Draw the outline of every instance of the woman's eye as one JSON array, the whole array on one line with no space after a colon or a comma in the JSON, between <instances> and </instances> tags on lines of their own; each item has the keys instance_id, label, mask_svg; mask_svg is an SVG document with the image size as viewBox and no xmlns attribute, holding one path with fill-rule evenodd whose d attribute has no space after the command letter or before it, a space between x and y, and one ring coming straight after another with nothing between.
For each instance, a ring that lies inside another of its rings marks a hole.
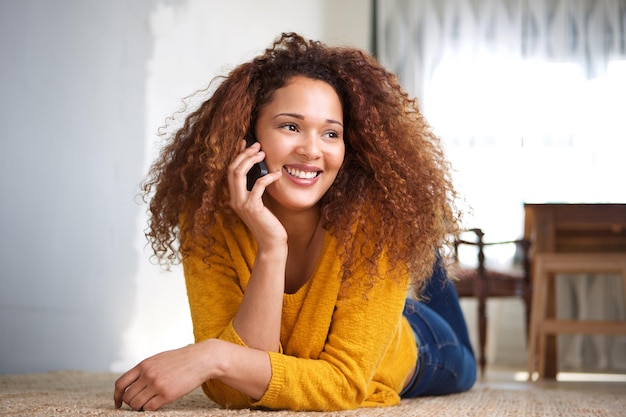
<instances>
[{"instance_id":1,"label":"woman's eye","mask_svg":"<svg viewBox=\"0 0 626 417\"><path fill-rule=\"evenodd\" d=\"M329 138L334 139L340 138L340 136L338 132L334 131L330 131L326 134Z\"/></svg>"},{"instance_id":2,"label":"woman's eye","mask_svg":"<svg viewBox=\"0 0 626 417\"><path fill-rule=\"evenodd\" d=\"M281 127L285 129L290 131L295 132L298 130L296 125L292 123L287 123L281 126Z\"/></svg>"}]
</instances>

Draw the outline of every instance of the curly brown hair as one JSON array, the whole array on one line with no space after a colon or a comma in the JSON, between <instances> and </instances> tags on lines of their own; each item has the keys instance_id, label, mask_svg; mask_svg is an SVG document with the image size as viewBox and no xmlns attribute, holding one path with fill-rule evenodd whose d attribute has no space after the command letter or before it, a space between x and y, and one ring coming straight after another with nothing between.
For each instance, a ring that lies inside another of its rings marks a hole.
<instances>
[{"instance_id":1,"label":"curly brown hair","mask_svg":"<svg viewBox=\"0 0 626 417\"><path fill-rule=\"evenodd\" d=\"M393 267L407 268L417 287L429 276L438 250L457 229L459 215L454 204L456 196L445 157L439 141L421 113L415 100L408 97L394 76L367 54L355 48L328 46L293 33L284 33L261 55L237 67L226 77L222 77L213 94L185 119L184 124L170 139L153 165L143 186L144 198L149 201L149 224L146 234L159 261L167 266L178 261L188 248L180 244L182 235L207 253L213 243L205 231L213 227L219 214L227 223L240 221L228 205L227 166L240 151L241 141L254 126L260 110L287 81L298 75L327 82L336 90L342 104L345 130L345 160L334 183L320 202L322 220L326 229L335 235L345 252L341 254L345 281L358 263L367 262L373 272L381 254L385 253Z\"/></svg>"}]
</instances>

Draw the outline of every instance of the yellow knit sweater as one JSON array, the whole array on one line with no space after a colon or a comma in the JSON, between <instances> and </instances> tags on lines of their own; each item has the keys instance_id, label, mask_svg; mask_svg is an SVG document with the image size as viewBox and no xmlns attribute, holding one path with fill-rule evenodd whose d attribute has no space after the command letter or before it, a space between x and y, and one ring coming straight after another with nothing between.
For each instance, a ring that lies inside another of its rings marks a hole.
<instances>
[{"instance_id":1,"label":"yellow knit sweater","mask_svg":"<svg viewBox=\"0 0 626 417\"><path fill-rule=\"evenodd\" d=\"M326 232L322 251L312 277L295 294L284 294L281 334L281 353L270 353L272 375L267 391L261 399L254 401L238 391L217 380L209 380L203 386L205 393L222 406L232 408L257 408L304 410L332 410L394 405L400 401L399 393L407 376L416 362L417 350L412 331L402 312L407 294L407 278L387 268L386 261L380 264L381 279L372 289L360 284L359 276L363 271L357 271L348 289L340 291L340 263L336 239ZM233 328L232 321L238 309L247 286L257 247L254 238L244 225L238 225L231 231L219 226L211 232L217 241L209 258L211 268L207 268L200 253L190 253L183 259L188 295L196 342L216 338L246 346Z\"/></svg>"}]
</instances>

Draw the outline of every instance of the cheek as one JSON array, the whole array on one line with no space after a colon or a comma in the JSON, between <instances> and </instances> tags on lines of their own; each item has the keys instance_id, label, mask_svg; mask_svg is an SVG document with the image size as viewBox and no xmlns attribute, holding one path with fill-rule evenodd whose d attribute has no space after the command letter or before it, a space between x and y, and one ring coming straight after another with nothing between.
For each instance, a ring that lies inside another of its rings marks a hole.
<instances>
[{"instance_id":1,"label":"cheek","mask_svg":"<svg viewBox=\"0 0 626 417\"><path fill-rule=\"evenodd\" d=\"M337 170L339 170L343 164L345 157L345 147L342 147L342 148L338 150L335 156L334 161Z\"/></svg>"},{"instance_id":2,"label":"cheek","mask_svg":"<svg viewBox=\"0 0 626 417\"><path fill-rule=\"evenodd\" d=\"M262 149L265 154L265 161L271 169L273 164L280 164L280 162L284 156L280 149L275 146L269 145L269 144L264 147L262 143ZM273 167L276 168L278 167Z\"/></svg>"}]
</instances>

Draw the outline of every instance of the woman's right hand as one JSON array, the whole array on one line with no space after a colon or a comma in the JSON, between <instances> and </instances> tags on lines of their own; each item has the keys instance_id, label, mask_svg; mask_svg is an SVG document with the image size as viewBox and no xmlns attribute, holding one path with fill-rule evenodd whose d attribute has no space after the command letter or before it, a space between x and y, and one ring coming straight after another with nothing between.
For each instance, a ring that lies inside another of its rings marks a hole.
<instances>
[{"instance_id":1,"label":"woman's right hand","mask_svg":"<svg viewBox=\"0 0 626 417\"><path fill-rule=\"evenodd\" d=\"M260 145L258 141L249 147L242 141L241 151L235 158L228 168L228 179L230 195L230 205L252 232L256 239L260 249L277 245L286 245L287 235L285 229L277 218L265 205L262 198L266 188L281 177L281 172L270 172L257 180L252 190L248 191L246 186L247 180L246 175L253 165L263 160L265 156L264 152L260 150Z\"/></svg>"}]
</instances>

